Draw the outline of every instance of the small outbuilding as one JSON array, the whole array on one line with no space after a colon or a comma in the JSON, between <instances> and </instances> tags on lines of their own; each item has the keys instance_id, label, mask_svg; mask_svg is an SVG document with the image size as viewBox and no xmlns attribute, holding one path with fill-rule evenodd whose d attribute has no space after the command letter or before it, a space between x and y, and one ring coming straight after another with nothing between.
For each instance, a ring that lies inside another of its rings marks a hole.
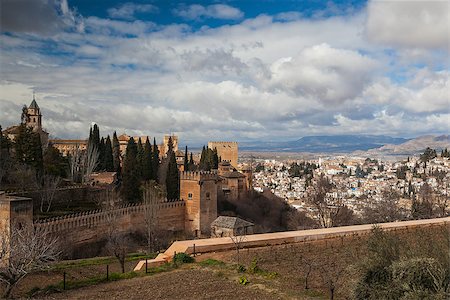
<instances>
[{"instance_id":1,"label":"small outbuilding","mask_svg":"<svg viewBox=\"0 0 450 300\"><path fill-rule=\"evenodd\" d=\"M253 230L254 224L237 217L220 216L211 223L211 237L227 237L241 235L253 234Z\"/></svg>"}]
</instances>

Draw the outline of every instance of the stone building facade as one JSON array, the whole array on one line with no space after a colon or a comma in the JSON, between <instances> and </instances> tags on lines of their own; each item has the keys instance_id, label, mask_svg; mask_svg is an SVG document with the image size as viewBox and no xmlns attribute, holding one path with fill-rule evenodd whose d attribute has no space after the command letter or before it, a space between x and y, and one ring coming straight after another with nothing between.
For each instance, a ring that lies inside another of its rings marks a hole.
<instances>
[{"instance_id":1,"label":"stone building facade","mask_svg":"<svg viewBox=\"0 0 450 300\"><path fill-rule=\"evenodd\" d=\"M204 236L208 236L210 232L210 225L217 217L217 201L218 185L219 179L216 173L210 172L180 172L180 199L184 200L186 204L185 230L193 234L197 237Z\"/></svg>"},{"instance_id":2,"label":"stone building facade","mask_svg":"<svg viewBox=\"0 0 450 300\"><path fill-rule=\"evenodd\" d=\"M219 142L211 141L209 142L208 143L208 148L213 149L211 150L217 149L218 156L220 157L222 162L223 161L230 162L231 165L235 168L237 167L238 163L238 143L236 142Z\"/></svg>"},{"instance_id":3,"label":"stone building facade","mask_svg":"<svg viewBox=\"0 0 450 300\"><path fill-rule=\"evenodd\" d=\"M33 203L31 198L20 197L16 196L10 196L5 194L4 192L0 192L0 233L4 233L8 232L14 226L23 226L28 223L32 224L31 223L33 219Z\"/></svg>"}]
</instances>

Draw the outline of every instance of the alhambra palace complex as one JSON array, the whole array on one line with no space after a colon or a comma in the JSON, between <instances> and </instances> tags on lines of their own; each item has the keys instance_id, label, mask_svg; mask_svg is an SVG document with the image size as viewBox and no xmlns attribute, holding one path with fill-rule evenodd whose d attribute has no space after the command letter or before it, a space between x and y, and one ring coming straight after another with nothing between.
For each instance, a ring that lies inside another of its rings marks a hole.
<instances>
[{"instance_id":1,"label":"alhambra palace complex","mask_svg":"<svg viewBox=\"0 0 450 300\"><path fill-rule=\"evenodd\" d=\"M198 237L209 237L211 233L211 224L217 217L217 199L220 194L231 200L237 200L252 187L251 170L246 169L237 172L238 152L238 144L234 142L208 142L208 148L216 149L221 159L218 170L191 172L183 171L184 153L178 150L178 137L171 135L180 171L180 195L178 200L170 201L166 199L160 201L157 205L157 227L174 232L183 232ZM145 204L128 204L113 211L103 210L90 211L35 221L34 226L46 228L75 247L84 245L101 240L107 231L109 216L114 213L118 218L121 230L125 232L136 232L143 229L144 220ZM66 156L76 149L84 150L87 146L87 140L70 140L48 139L49 134L42 128L42 114L37 103L34 98L32 102L26 110L26 125L32 127L34 131L40 134L44 149L49 143ZM13 196L0 192L0 212L3 222L0 226L6 228L18 220L33 220L33 203L31 199ZM130 136L123 134L118 137L120 143L123 157ZM18 125L7 128L4 132L13 141L17 133ZM160 155L164 156L167 151L169 136L165 136L161 145L159 145Z\"/></svg>"}]
</instances>

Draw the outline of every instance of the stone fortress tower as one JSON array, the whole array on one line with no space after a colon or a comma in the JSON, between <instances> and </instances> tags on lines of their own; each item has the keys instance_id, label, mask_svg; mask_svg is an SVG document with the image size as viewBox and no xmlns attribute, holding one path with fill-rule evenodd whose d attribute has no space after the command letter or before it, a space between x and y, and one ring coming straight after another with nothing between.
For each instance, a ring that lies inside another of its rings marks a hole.
<instances>
[{"instance_id":1,"label":"stone fortress tower","mask_svg":"<svg viewBox=\"0 0 450 300\"><path fill-rule=\"evenodd\" d=\"M201 171L197 172L180 172L180 199L184 200L186 204L185 227L186 232L192 232L196 237L205 236L209 236L210 230L210 225L217 217L217 204L218 182L219 180L218 175L212 172Z\"/></svg>"},{"instance_id":2,"label":"stone fortress tower","mask_svg":"<svg viewBox=\"0 0 450 300\"><path fill-rule=\"evenodd\" d=\"M217 149L218 156L221 158L221 161L228 162L234 167L236 168L238 164L238 143L236 142L217 142L211 141L209 142L208 143L208 147L212 150Z\"/></svg>"},{"instance_id":3,"label":"stone fortress tower","mask_svg":"<svg viewBox=\"0 0 450 300\"><path fill-rule=\"evenodd\" d=\"M33 206L32 199L28 198L13 196L7 196L4 192L0 191L0 234L9 233L9 232L13 226L17 226L21 227L27 224L32 224L33 220Z\"/></svg>"}]
</instances>

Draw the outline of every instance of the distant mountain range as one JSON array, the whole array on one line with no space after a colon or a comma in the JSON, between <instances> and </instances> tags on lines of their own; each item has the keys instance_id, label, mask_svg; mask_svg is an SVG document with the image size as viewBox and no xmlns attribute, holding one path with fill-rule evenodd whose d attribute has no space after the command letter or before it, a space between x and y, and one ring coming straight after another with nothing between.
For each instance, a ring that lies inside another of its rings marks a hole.
<instances>
[{"instance_id":1,"label":"distant mountain range","mask_svg":"<svg viewBox=\"0 0 450 300\"><path fill-rule=\"evenodd\" d=\"M342 153L363 152L367 151L374 154L383 154L387 155L408 154L419 152L428 147L440 149L447 147L450 148L450 135L432 136L433 135L419 137L414 139L398 138L380 135L334 135L332 136L309 136L303 137L295 141L283 142L243 142L239 143L239 149L245 151L272 152L298 152L321 153Z\"/></svg>"},{"instance_id":2,"label":"distant mountain range","mask_svg":"<svg viewBox=\"0 0 450 300\"><path fill-rule=\"evenodd\" d=\"M370 154L393 155L404 155L420 153L421 152L428 147L439 150L446 148L450 149L450 135L441 135L437 136L431 135L427 135L425 136L421 136L407 141L407 142L399 144L395 144L391 143L375 149L371 149L367 152Z\"/></svg>"}]
</instances>

